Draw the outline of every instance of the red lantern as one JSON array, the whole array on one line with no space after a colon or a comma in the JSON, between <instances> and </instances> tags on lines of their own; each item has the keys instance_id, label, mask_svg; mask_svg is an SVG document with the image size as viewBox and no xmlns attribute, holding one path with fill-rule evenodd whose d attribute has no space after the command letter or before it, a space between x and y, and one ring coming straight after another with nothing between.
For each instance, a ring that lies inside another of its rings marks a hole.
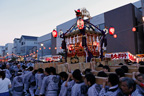
<instances>
[{"instance_id":1,"label":"red lantern","mask_svg":"<svg viewBox=\"0 0 144 96\"><path fill-rule=\"evenodd\" d=\"M57 31L55 30L53 30L52 34L55 39L57 36Z\"/></svg>"},{"instance_id":2,"label":"red lantern","mask_svg":"<svg viewBox=\"0 0 144 96\"><path fill-rule=\"evenodd\" d=\"M77 26L79 29L83 29L84 27L84 23L83 19L78 19L77 22Z\"/></svg>"},{"instance_id":3,"label":"red lantern","mask_svg":"<svg viewBox=\"0 0 144 96\"><path fill-rule=\"evenodd\" d=\"M134 28L133 26L132 31L135 32L136 30L135 26Z\"/></svg>"},{"instance_id":4,"label":"red lantern","mask_svg":"<svg viewBox=\"0 0 144 96\"><path fill-rule=\"evenodd\" d=\"M117 35L115 34L112 36L115 38L117 38Z\"/></svg>"},{"instance_id":5,"label":"red lantern","mask_svg":"<svg viewBox=\"0 0 144 96\"><path fill-rule=\"evenodd\" d=\"M115 30L115 28L114 27L110 27L109 30L109 34L112 35L114 34Z\"/></svg>"},{"instance_id":6,"label":"red lantern","mask_svg":"<svg viewBox=\"0 0 144 96\"><path fill-rule=\"evenodd\" d=\"M49 47L49 51L51 48L52 47Z\"/></svg>"},{"instance_id":7,"label":"red lantern","mask_svg":"<svg viewBox=\"0 0 144 96\"><path fill-rule=\"evenodd\" d=\"M46 47L43 48L46 49Z\"/></svg>"},{"instance_id":8,"label":"red lantern","mask_svg":"<svg viewBox=\"0 0 144 96\"><path fill-rule=\"evenodd\" d=\"M55 47L55 51L57 48L58 47Z\"/></svg>"}]
</instances>

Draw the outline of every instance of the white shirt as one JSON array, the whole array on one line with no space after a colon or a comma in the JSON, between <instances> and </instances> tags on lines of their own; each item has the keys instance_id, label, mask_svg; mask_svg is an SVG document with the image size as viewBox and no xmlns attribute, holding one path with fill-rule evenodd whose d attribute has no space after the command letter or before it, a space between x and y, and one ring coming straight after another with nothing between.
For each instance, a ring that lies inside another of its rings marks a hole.
<instances>
[{"instance_id":1,"label":"white shirt","mask_svg":"<svg viewBox=\"0 0 144 96\"><path fill-rule=\"evenodd\" d=\"M88 96L99 96L99 92L100 92L101 88L100 88L100 85L99 86L97 84L94 84L88 89L88 92L87 92ZM98 88L97 90L96 87ZM99 88L98 87L99 87ZM98 89L99 89L99 90Z\"/></svg>"},{"instance_id":2,"label":"white shirt","mask_svg":"<svg viewBox=\"0 0 144 96\"><path fill-rule=\"evenodd\" d=\"M5 78L3 81L1 77L0 79L0 93L4 93L9 91L8 86L12 84L11 83L10 79L6 78Z\"/></svg>"}]
</instances>

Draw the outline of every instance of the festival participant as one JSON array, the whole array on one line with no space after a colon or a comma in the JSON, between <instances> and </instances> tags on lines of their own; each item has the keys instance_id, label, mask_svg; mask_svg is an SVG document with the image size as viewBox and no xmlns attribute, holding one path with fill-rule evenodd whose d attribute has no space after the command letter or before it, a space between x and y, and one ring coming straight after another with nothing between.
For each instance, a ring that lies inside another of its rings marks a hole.
<instances>
[{"instance_id":1,"label":"festival participant","mask_svg":"<svg viewBox=\"0 0 144 96\"><path fill-rule=\"evenodd\" d=\"M144 74L144 67L139 67L138 71L139 69L139 73Z\"/></svg>"},{"instance_id":2,"label":"festival participant","mask_svg":"<svg viewBox=\"0 0 144 96\"><path fill-rule=\"evenodd\" d=\"M2 65L2 70L6 72L5 73L6 78L11 79L12 76L9 70L5 68L7 67L4 65Z\"/></svg>"},{"instance_id":3,"label":"festival participant","mask_svg":"<svg viewBox=\"0 0 144 96\"><path fill-rule=\"evenodd\" d=\"M29 81L27 80L30 78L26 78L30 76L30 73L31 75L33 71L33 67L29 67L28 70L28 72L27 73L23 75L24 81L24 91L26 95L27 93L27 96L29 96L29 90L28 85Z\"/></svg>"},{"instance_id":4,"label":"festival participant","mask_svg":"<svg viewBox=\"0 0 144 96\"><path fill-rule=\"evenodd\" d=\"M14 77L12 84L12 86L13 96L23 96L23 92L24 88L23 90L24 86L23 87L24 82L22 72L22 70L19 70L16 77Z\"/></svg>"},{"instance_id":5,"label":"festival participant","mask_svg":"<svg viewBox=\"0 0 144 96\"><path fill-rule=\"evenodd\" d=\"M68 74L65 72L61 72L59 75L61 79L60 84L61 82L60 90L61 88L59 96L67 96L67 92L68 88L69 87L65 86L66 81L68 77Z\"/></svg>"},{"instance_id":6,"label":"festival participant","mask_svg":"<svg viewBox=\"0 0 144 96\"><path fill-rule=\"evenodd\" d=\"M135 76L137 75L135 74L137 73L133 72L133 78L132 76L133 80L138 84L136 86L140 94L144 95L144 74L138 74L137 76L137 80Z\"/></svg>"},{"instance_id":7,"label":"festival participant","mask_svg":"<svg viewBox=\"0 0 144 96\"><path fill-rule=\"evenodd\" d=\"M60 79L58 75L56 75L56 69L54 67L50 67L50 74L45 81L45 86L46 90L43 91L45 91L45 95L46 96L57 96L58 94L58 89L59 91L58 84ZM40 91L40 95L44 94L44 93L41 93Z\"/></svg>"},{"instance_id":8,"label":"festival participant","mask_svg":"<svg viewBox=\"0 0 144 96\"><path fill-rule=\"evenodd\" d=\"M37 72L37 70L33 70L35 71L31 71L33 72L29 74L26 78L28 79L27 81L27 85L26 88L28 89L26 89L29 94L30 92L30 96L34 96L36 85L36 80L35 75Z\"/></svg>"},{"instance_id":9,"label":"festival participant","mask_svg":"<svg viewBox=\"0 0 144 96\"><path fill-rule=\"evenodd\" d=\"M50 68L46 67L48 68L45 68L45 73L44 71L45 76L42 81L42 84L40 90L39 95L42 96L45 94L46 90L45 90L47 86L45 85L46 83L47 78L50 74Z\"/></svg>"},{"instance_id":10,"label":"festival participant","mask_svg":"<svg viewBox=\"0 0 144 96\"><path fill-rule=\"evenodd\" d=\"M6 78L5 76L5 72L4 71L0 71L0 96L10 96L9 92L9 88L11 88L11 83L10 79Z\"/></svg>"},{"instance_id":11,"label":"festival participant","mask_svg":"<svg viewBox=\"0 0 144 96\"><path fill-rule=\"evenodd\" d=\"M45 76L43 72L44 72L42 68L39 68L37 74L35 78L36 78L36 89L35 96L39 96L39 93L42 85L42 81L44 77Z\"/></svg>"},{"instance_id":12,"label":"festival participant","mask_svg":"<svg viewBox=\"0 0 144 96\"><path fill-rule=\"evenodd\" d=\"M124 73L128 73L128 67L124 65L120 67L124 70Z\"/></svg>"},{"instance_id":13,"label":"festival participant","mask_svg":"<svg viewBox=\"0 0 144 96\"><path fill-rule=\"evenodd\" d=\"M109 66L105 65L104 67L103 65L103 71L106 72L110 72L110 70Z\"/></svg>"},{"instance_id":14,"label":"festival participant","mask_svg":"<svg viewBox=\"0 0 144 96\"><path fill-rule=\"evenodd\" d=\"M72 76L71 71L72 73L70 65L67 63L66 63L68 71L69 72L67 80L62 83L61 90L59 96L71 96L71 90L73 86L75 83L75 82L76 81L72 80ZM63 93L63 89L67 89L64 91Z\"/></svg>"},{"instance_id":15,"label":"festival participant","mask_svg":"<svg viewBox=\"0 0 144 96\"><path fill-rule=\"evenodd\" d=\"M87 95L90 96L99 96L99 93L101 89L100 85L96 84L95 80L95 76L92 74L88 74L85 76L85 80L84 80L86 85L89 87L88 90Z\"/></svg>"},{"instance_id":16,"label":"festival participant","mask_svg":"<svg viewBox=\"0 0 144 96\"><path fill-rule=\"evenodd\" d=\"M75 83L72 88L71 92L71 96L83 96L81 91L81 87L84 85L85 85L82 79L82 77L81 73L79 69L75 69L77 70L74 70L73 74L72 72L73 79L75 82Z\"/></svg>"},{"instance_id":17,"label":"festival participant","mask_svg":"<svg viewBox=\"0 0 144 96\"><path fill-rule=\"evenodd\" d=\"M119 79L117 75L115 74L110 74L108 77L108 82L107 79L104 83L103 81L103 87L100 92L99 95L100 96L122 96L122 94L120 88L118 87L119 81ZM108 90L106 89L105 88L106 84L110 85L109 86Z\"/></svg>"},{"instance_id":18,"label":"festival participant","mask_svg":"<svg viewBox=\"0 0 144 96\"><path fill-rule=\"evenodd\" d=\"M97 76L102 77L108 77L108 75L103 71L99 71L101 72L98 72Z\"/></svg>"},{"instance_id":19,"label":"festival participant","mask_svg":"<svg viewBox=\"0 0 144 96\"><path fill-rule=\"evenodd\" d=\"M121 68L117 68L115 71L118 76L120 80L125 76L124 70Z\"/></svg>"},{"instance_id":20,"label":"festival participant","mask_svg":"<svg viewBox=\"0 0 144 96\"><path fill-rule=\"evenodd\" d=\"M122 78L120 86L122 90L123 94L123 96L142 96L144 95L141 95L137 89L136 88L136 84L133 79L132 79L128 77L123 77L125 78Z\"/></svg>"}]
</instances>

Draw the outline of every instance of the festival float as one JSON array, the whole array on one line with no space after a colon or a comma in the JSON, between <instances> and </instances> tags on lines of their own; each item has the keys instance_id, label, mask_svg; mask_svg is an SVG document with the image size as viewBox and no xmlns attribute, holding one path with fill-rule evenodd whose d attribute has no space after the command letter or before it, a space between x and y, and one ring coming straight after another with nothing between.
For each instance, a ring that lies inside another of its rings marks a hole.
<instances>
[{"instance_id":1,"label":"festival float","mask_svg":"<svg viewBox=\"0 0 144 96\"><path fill-rule=\"evenodd\" d=\"M96 26L91 23L90 22L91 16L90 18L90 13L84 8L81 9L75 10L76 16L76 23L72 25L72 27L64 33L59 36L62 38L63 38L62 45L62 49L64 49L65 55L65 62L71 63L88 62L93 58L103 58L103 45L107 46L106 45L105 31L101 30ZM88 17L85 19L83 18Z\"/></svg>"}]
</instances>

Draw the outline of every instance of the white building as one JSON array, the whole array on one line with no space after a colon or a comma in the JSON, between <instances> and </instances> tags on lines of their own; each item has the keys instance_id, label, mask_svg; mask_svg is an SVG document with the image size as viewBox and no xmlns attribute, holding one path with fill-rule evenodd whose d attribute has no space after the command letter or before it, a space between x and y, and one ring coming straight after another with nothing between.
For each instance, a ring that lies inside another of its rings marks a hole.
<instances>
[{"instance_id":1,"label":"white building","mask_svg":"<svg viewBox=\"0 0 144 96\"><path fill-rule=\"evenodd\" d=\"M21 43L20 45L20 39L19 38L15 38L13 41L14 46L13 47L13 53L16 57L16 55L19 56L20 54L20 47Z\"/></svg>"},{"instance_id":2,"label":"white building","mask_svg":"<svg viewBox=\"0 0 144 96\"><path fill-rule=\"evenodd\" d=\"M5 46L0 46L0 57L3 57L4 56L4 52Z\"/></svg>"},{"instance_id":3,"label":"white building","mask_svg":"<svg viewBox=\"0 0 144 96\"><path fill-rule=\"evenodd\" d=\"M35 45L36 47L38 43L37 42L37 38L39 37L29 36L22 35L19 42L20 42L20 54L21 56L25 56L25 58L28 54L29 56L29 50L33 48Z\"/></svg>"},{"instance_id":4,"label":"white building","mask_svg":"<svg viewBox=\"0 0 144 96\"><path fill-rule=\"evenodd\" d=\"M9 43L5 44L5 53L6 59L10 59L12 57L12 53L13 43Z\"/></svg>"}]
</instances>

